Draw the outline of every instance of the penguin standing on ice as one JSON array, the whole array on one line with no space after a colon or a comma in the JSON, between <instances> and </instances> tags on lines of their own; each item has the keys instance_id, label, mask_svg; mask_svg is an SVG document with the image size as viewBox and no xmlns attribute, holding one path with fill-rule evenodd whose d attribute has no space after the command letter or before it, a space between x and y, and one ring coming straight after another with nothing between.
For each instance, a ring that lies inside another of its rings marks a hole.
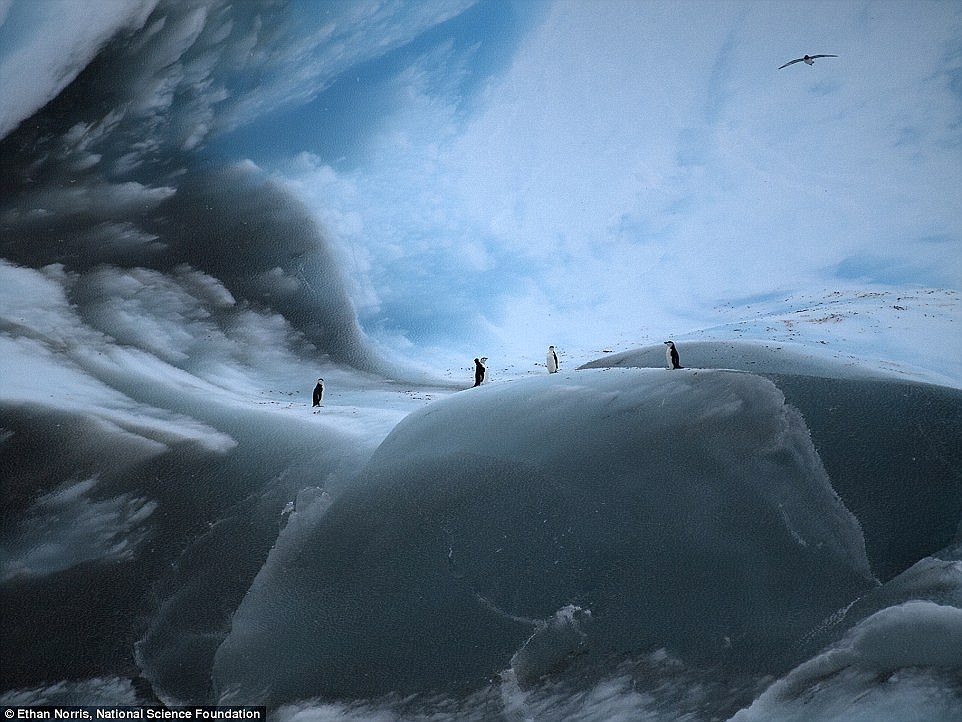
<instances>
[{"instance_id":1,"label":"penguin standing on ice","mask_svg":"<svg viewBox=\"0 0 962 722\"><path fill-rule=\"evenodd\" d=\"M678 369L682 368L680 364L678 352L673 341L664 341L666 348L666 358L669 369Z\"/></svg>"},{"instance_id":2,"label":"penguin standing on ice","mask_svg":"<svg viewBox=\"0 0 962 722\"><path fill-rule=\"evenodd\" d=\"M549 373L556 373L559 368L559 361L554 346L550 344L548 351L547 350L546 363L547 369Z\"/></svg>"},{"instance_id":3,"label":"penguin standing on ice","mask_svg":"<svg viewBox=\"0 0 962 722\"><path fill-rule=\"evenodd\" d=\"M486 373L486 368L484 364L487 360L487 357L474 358L475 370L475 381L474 386L477 387L484 381Z\"/></svg>"},{"instance_id":4,"label":"penguin standing on ice","mask_svg":"<svg viewBox=\"0 0 962 722\"><path fill-rule=\"evenodd\" d=\"M324 388L323 383L323 379L319 378L315 387L314 386L312 402L313 400L313 407L320 407L323 396Z\"/></svg>"}]
</instances>

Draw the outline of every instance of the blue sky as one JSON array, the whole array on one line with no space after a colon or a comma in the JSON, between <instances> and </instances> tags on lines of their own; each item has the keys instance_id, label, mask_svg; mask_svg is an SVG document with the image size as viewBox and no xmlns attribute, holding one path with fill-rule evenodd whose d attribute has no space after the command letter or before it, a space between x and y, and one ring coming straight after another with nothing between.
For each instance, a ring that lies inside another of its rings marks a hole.
<instances>
[{"instance_id":1,"label":"blue sky","mask_svg":"<svg viewBox=\"0 0 962 722\"><path fill-rule=\"evenodd\" d=\"M153 70L122 80L179 123L162 125L201 165L250 161L305 202L334 243L364 330L399 348L541 348L550 343L588 347L652 341L711 324L715 306L740 299L882 284L962 288L962 11L958 2L691 2L617 1L375 3L298 1L287 6L209 1L156 32L172 39L154 49ZM52 97L118 28L142 26L166 4L102 1L81 14L74 4L45 0L37 4L0 2L0 77L11 90L2 132L37 108L37 98ZM166 97L154 81L172 57L192 72L164 76L179 89ZM17 80L24 63L53 69L31 85ZM780 65L807 52L839 55L778 70ZM72 14L88 19L71 38L56 32Z\"/></svg>"},{"instance_id":2,"label":"blue sky","mask_svg":"<svg viewBox=\"0 0 962 722\"><path fill-rule=\"evenodd\" d=\"M546 336L535 345L593 328L632 338L656 338L703 324L706 309L735 297L879 283L960 286L962 150L960 146L960 20L958 7L948 3L730 3L572 2L548 4L530 20L512 50L512 59L477 81L487 68L472 56L471 41L499 28L453 23L414 53L397 53L394 71L379 65L377 99L396 98L346 153L310 146L288 166L276 165L330 221L353 254L365 253L354 275L366 287L361 313L427 338L461 320L510 343L524 343L536 328ZM832 52L840 56L778 70L779 64L805 53Z\"/></svg>"}]
</instances>

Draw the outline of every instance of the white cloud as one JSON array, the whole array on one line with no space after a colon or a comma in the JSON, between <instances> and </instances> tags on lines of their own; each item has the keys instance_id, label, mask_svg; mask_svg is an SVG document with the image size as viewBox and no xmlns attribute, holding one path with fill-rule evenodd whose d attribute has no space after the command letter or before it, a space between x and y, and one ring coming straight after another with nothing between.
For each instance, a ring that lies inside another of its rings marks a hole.
<instances>
[{"instance_id":1,"label":"white cloud","mask_svg":"<svg viewBox=\"0 0 962 722\"><path fill-rule=\"evenodd\" d=\"M308 148L283 171L291 188L308 201L336 243L338 264L352 280L351 296L367 330L395 340L400 332L419 343L498 341L528 346L531 329L559 344L590 331L602 346L622 337L639 341L699 325L719 300L782 289L820 288L864 270L864 280L962 285L962 200L950 191L962 184L960 102L953 81L961 71L952 28L961 11L947 4L873 6L736 4L607 2L599 4L560 0L520 42L511 61L472 98L463 98L465 76L483 77L477 47L443 36L419 58L396 54L403 66L366 75L390 112L359 132L350 165ZM104 169L108 173L142 172L145 158L167 148L195 149L214 133L274 108L307 101L358 64L379 58L468 7L468 2L408 5L355 3L320 10L313 3L294 7L286 19L251 5L227 6L213 0L201 6L162 5L126 49L133 63L118 88L126 107L107 109L100 121L77 123L51 152L74 170ZM138 263L162 249L161 240L118 218L171 197L174 179L152 185L135 183L46 188L21 196L6 221L94 211L105 221L87 235L138 249ZM264 287L280 296L294 286L291 274L258 268ZM776 67L801 52L834 52L840 56L809 66ZM117 145L111 139L134 129L137 142ZM899 49L899 64L878 62Z\"/></svg>"},{"instance_id":2,"label":"white cloud","mask_svg":"<svg viewBox=\"0 0 962 722\"><path fill-rule=\"evenodd\" d=\"M313 209L336 251L340 267L351 285L350 294L355 306L360 313L378 312L380 302L371 278L374 250L367 235L364 218L366 205L358 184L359 178L338 174L333 168L311 153L303 152L294 159L285 176L277 179Z\"/></svg>"},{"instance_id":3,"label":"white cloud","mask_svg":"<svg viewBox=\"0 0 962 722\"><path fill-rule=\"evenodd\" d=\"M353 170L326 171L325 196L313 194L310 204L330 218L332 227L354 247L356 286L365 288L366 310L379 310L403 328L417 316L412 306L434 309L443 293L460 312L451 336L494 333L501 343L526 347L533 331L562 343L577 335L642 340L707 324L717 302L765 292L831 288L852 258L871 257L891 268L863 281L962 285L962 200L951 190L962 185L959 95L951 90L950 73L959 73L951 22L959 10L935 3L918 10L882 4L866 15L856 6L719 5L702 3L562 2L551 3L547 19L524 39L506 73L489 81L466 118L457 87L438 78L437 67L453 71L459 61L440 50L397 72L396 109L366 146L367 156ZM777 71L784 61L803 52L834 52L841 57ZM912 59L896 65L885 60L893 48L903 48Z\"/></svg>"},{"instance_id":4,"label":"white cloud","mask_svg":"<svg viewBox=\"0 0 962 722\"><path fill-rule=\"evenodd\" d=\"M358 304L363 319L382 309L403 327L427 293L451 295L446 302L457 310L460 332L481 342L493 331L500 343L531 343L519 338L536 329L548 339L587 328L637 335L651 320L652 310L638 307L638 295L670 293L674 282L658 277L657 266L672 249L658 248L625 232L631 225L663 233L677 221L660 213L680 201L679 189L664 185L680 172L675 165L674 126L664 125L666 113L678 123L697 103L697 92L684 84L682 71L645 73L628 61L648 39L659 69L668 67L658 58L682 38L662 35L661 28L644 29L611 16L640 6L605 3L603 12L577 4L559 6L544 27L524 44L507 77L492 82L483 95L479 114L464 120L456 87L444 79L463 61L443 47L400 72L396 81L397 111L367 145L367 159L356 170L339 173L294 167L295 185L345 245L363 249L364 265L354 264L354 277L370 302ZM656 316L672 315L670 300ZM711 48L695 53L708 63Z\"/></svg>"},{"instance_id":5,"label":"white cloud","mask_svg":"<svg viewBox=\"0 0 962 722\"><path fill-rule=\"evenodd\" d=\"M70 0L45 0L41 2L10 2L0 13L0 85L4 90L4 100L0 107L0 138L4 137L24 119L41 107L70 83L96 54L105 42L120 29L141 27L159 0L90 0L81 4Z\"/></svg>"},{"instance_id":6,"label":"white cloud","mask_svg":"<svg viewBox=\"0 0 962 722\"><path fill-rule=\"evenodd\" d=\"M3 220L14 224L43 215L51 215L63 218L82 214L105 218L125 217L153 209L176 192L172 187L149 187L133 181L115 184L92 184L73 187L44 187L34 192L25 194L17 199L17 205L3 213Z\"/></svg>"}]
</instances>

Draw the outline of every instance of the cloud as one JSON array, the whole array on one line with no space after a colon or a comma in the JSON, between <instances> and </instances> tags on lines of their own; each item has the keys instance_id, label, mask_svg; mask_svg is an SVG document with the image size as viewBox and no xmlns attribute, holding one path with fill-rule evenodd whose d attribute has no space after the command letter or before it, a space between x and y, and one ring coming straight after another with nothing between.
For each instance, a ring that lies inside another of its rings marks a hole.
<instances>
[{"instance_id":1,"label":"cloud","mask_svg":"<svg viewBox=\"0 0 962 722\"><path fill-rule=\"evenodd\" d=\"M488 78L470 104L438 69L454 73L468 55L443 43L398 68L387 91L396 107L363 142L363 155L347 168L316 156L312 169L289 167L285 172L354 258L353 287L363 291L362 323L399 329L419 343L487 338L519 348L532 345L531 328L547 339L583 337L586 329L598 337L641 340L706 323L719 300L748 295L832 287L856 258L876 258L877 268L864 283L961 284L962 201L948 190L962 184L959 97L951 88L960 58L946 22L959 11L934 4L922 13L881 5L867 17L856 8L825 4L804 8L732 4L711 8L694 1L670 6L610 1L599 7L564 1L550 4L543 22L530 29L502 74ZM840 54L836 61L775 72L796 46ZM877 60L902 46L914 58L896 71Z\"/></svg>"},{"instance_id":2,"label":"cloud","mask_svg":"<svg viewBox=\"0 0 962 722\"><path fill-rule=\"evenodd\" d=\"M168 272L182 263L218 280L239 303L282 314L306 339L340 359L373 367L359 327L393 343L467 348L490 342L529 346L530 327L562 346L589 331L604 346L616 338L638 342L704 323L720 299L828 286L851 275L852 259L878 259L865 282L962 284L962 202L950 190L962 184L958 42L949 29L961 11L939 3L915 11L885 4L868 11L830 3L801 8L733 3L706 12L704 3L554 2L523 20L499 61L492 61L490 36L513 17L510 6L469 9L470 3L375 4L265 6L212 1L196 4L160 2L136 31L116 35L79 82L45 109L43 129L22 127L0 150L7 175L4 256L36 266L55 263L86 269L98 263ZM199 171L208 142L222 138L215 152L243 157L246 144L269 148L288 128L271 126L280 117L302 130L288 158L222 173ZM776 71L787 58L807 51L839 53L838 59ZM902 48L897 72L877 59ZM374 116L355 122L358 106ZM305 205L290 213L292 193ZM247 123L250 134L229 134Z\"/></svg>"},{"instance_id":3,"label":"cloud","mask_svg":"<svg viewBox=\"0 0 962 722\"><path fill-rule=\"evenodd\" d=\"M184 263L220 280L241 304L253 304L258 312L281 313L308 344L337 361L385 370L361 333L337 263L312 219L275 185L259 182L256 166L240 164L224 172L201 170L195 154L214 136L277 108L306 102L350 68L387 54L472 5L462 0L417 4L355 3L325 7L323 14L316 5L233 4L217 0L189 4L163 0L137 16L138 23L94 46L84 46L86 60L99 55L70 86L47 105L37 122L23 126L0 145L0 161L8 172L0 218L4 226L3 256L30 266L57 264L85 272L99 264L166 272ZM9 30L26 43L34 42L52 19L34 16L33 21ZM155 327L158 343L146 347L159 354L162 339L174 340ZM5 60L8 72L23 72L14 56Z\"/></svg>"},{"instance_id":4,"label":"cloud","mask_svg":"<svg viewBox=\"0 0 962 722\"><path fill-rule=\"evenodd\" d=\"M174 195L176 189L169 187L147 187L135 181L112 184L95 183L73 188L45 188L20 196L15 206L4 211L0 219L9 225L30 224L31 219L47 224L53 219L59 223L75 221L77 216L81 216L107 219L132 215L154 210L164 200Z\"/></svg>"},{"instance_id":5,"label":"cloud","mask_svg":"<svg viewBox=\"0 0 962 722\"><path fill-rule=\"evenodd\" d=\"M837 278L844 280L871 284L898 285L932 285L934 280L938 284L950 287L962 278L961 267L951 255L945 258L945 265L938 265L932 256L920 260L912 253L883 256L868 252L853 254L844 258L837 264L834 273Z\"/></svg>"},{"instance_id":6,"label":"cloud","mask_svg":"<svg viewBox=\"0 0 962 722\"><path fill-rule=\"evenodd\" d=\"M4 101L0 108L0 138L4 137L22 121L58 94L81 72L108 40L121 30L130 30L141 27L159 0L94 0L80 4L66 0L46 0L42 3L11 1L0 9L0 87L4 87Z\"/></svg>"},{"instance_id":7,"label":"cloud","mask_svg":"<svg viewBox=\"0 0 962 722\"><path fill-rule=\"evenodd\" d=\"M637 54L638 27L611 16L627 8L605 3L603 15L576 5L559 8L522 46L505 79L492 79L467 117L458 87L445 81L466 59L447 46L423 55L397 72L393 94L403 101L367 143L367 156L355 170L338 173L328 166L291 168L298 190L322 218L337 215L327 226L349 247L363 251L364 264L354 267L355 286L367 289L368 304L359 308L367 328L385 318L421 342L440 339L453 328L482 342L501 327L500 342L523 329L542 328L547 338L569 325L603 322L638 329L648 311L632 307L641 289L671 288L648 274L666 251L625 231L643 227L663 234L674 221L656 212L685 200L663 184L675 172L673 136L662 127L662 112L682 118L687 100L665 91L665 77L643 76L625 57ZM688 91L687 106L696 104L696 92ZM667 49L674 38L660 39Z\"/></svg>"}]
</instances>

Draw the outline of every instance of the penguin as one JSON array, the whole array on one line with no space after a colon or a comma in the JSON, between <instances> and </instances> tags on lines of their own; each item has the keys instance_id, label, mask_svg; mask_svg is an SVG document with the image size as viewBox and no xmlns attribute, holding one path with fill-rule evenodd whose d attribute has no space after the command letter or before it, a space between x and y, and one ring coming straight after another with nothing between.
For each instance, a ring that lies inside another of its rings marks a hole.
<instances>
[{"instance_id":1,"label":"penguin","mask_svg":"<svg viewBox=\"0 0 962 722\"><path fill-rule=\"evenodd\" d=\"M319 378L315 387L313 391L313 407L320 407L323 396L324 388L323 383L323 379Z\"/></svg>"},{"instance_id":2,"label":"penguin","mask_svg":"<svg viewBox=\"0 0 962 722\"><path fill-rule=\"evenodd\" d=\"M554 346L550 344L546 358L546 365L549 373L556 373L559 368L559 361Z\"/></svg>"},{"instance_id":3,"label":"penguin","mask_svg":"<svg viewBox=\"0 0 962 722\"><path fill-rule=\"evenodd\" d=\"M806 54L803 57L791 60L778 68L779 70L799 62L803 62L810 66L814 65L814 59L828 57L838 57L837 55L829 54L818 54L810 56Z\"/></svg>"},{"instance_id":4,"label":"penguin","mask_svg":"<svg viewBox=\"0 0 962 722\"><path fill-rule=\"evenodd\" d=\"M484 381L486 373L486 368L484 364L487 360L487 357L474 358L475 370L475 381L474 386L477 387Z\"/></svg>"},{"instance_id":5,"label":"penguin","mask_svg":"<svg viewBox=\"0 0 962 722\"><path fill-rule=\"evenodd\" d=\"M677 350L673 341L665 341L666 349L666 358L669 369L678 369L682 368L679 361L679 355Z\"/></svg>"}]
</instances>

